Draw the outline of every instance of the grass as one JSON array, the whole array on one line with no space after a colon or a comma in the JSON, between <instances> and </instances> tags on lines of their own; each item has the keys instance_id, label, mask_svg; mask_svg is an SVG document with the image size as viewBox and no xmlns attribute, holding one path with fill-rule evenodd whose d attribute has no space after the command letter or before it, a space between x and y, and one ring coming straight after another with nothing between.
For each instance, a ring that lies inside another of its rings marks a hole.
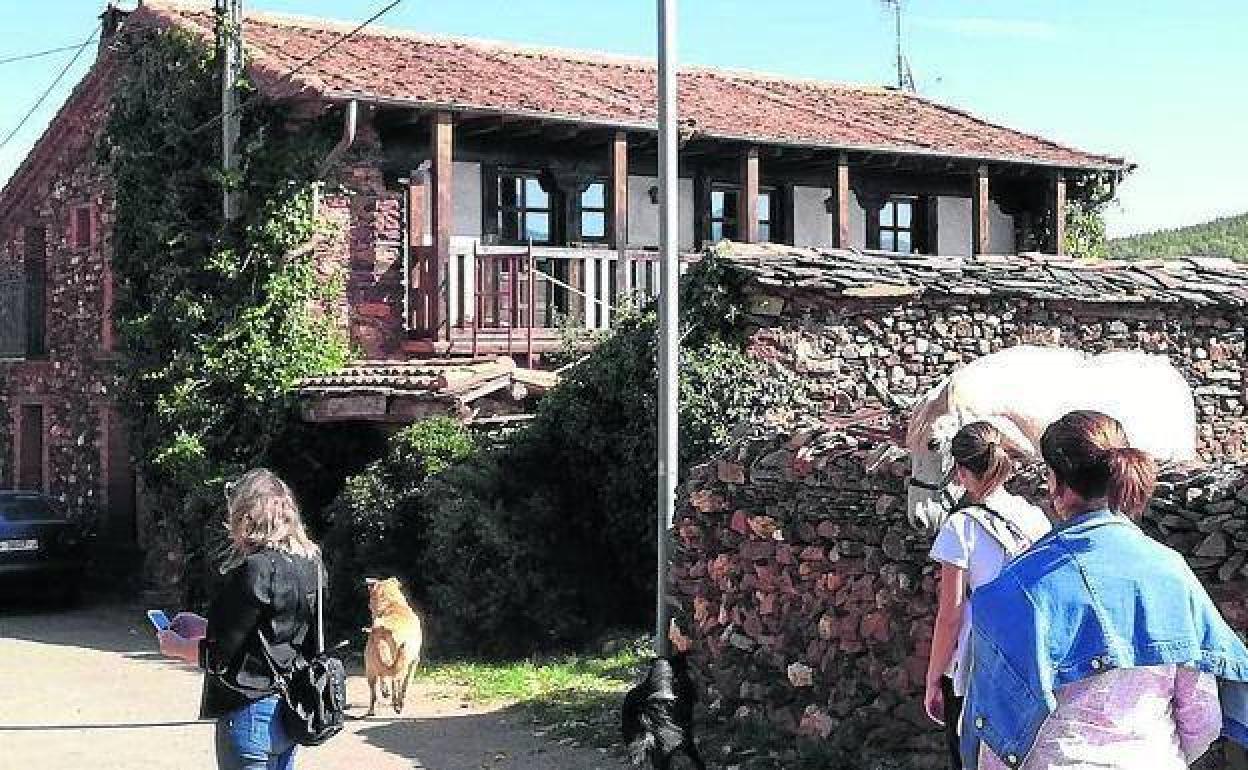
<instances>
[{"instance_id":1,"label":"grass","mask_svg":"<svg viewBox=\"0 0 1248 770\"><path fill-rule=\"evenodd\" d=\"M473 702L512 706L524 711L539 732L571 743L606 748L618 745L619 708L624 692L630 687L649 652L645 640L611 644L603 652L509 662L460 661L428 664L416 676L429 684L460 688Z\"/></svg>"}]
</instances>

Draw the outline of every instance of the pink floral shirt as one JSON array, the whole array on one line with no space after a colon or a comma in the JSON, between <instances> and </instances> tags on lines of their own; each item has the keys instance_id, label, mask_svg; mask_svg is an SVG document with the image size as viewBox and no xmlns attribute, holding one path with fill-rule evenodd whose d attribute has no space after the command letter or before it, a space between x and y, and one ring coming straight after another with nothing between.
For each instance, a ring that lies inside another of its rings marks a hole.
<instances>
[{"instance_id":1,"label":"pink floral shirt","mask_svg":"<svg viewBox=\"0 0 1248 770\"><path fill-rule=\"evenodd\" d=\"M1057 692L1057 708L1041 727L1032 751L1021 766L1021 770L1184 770L1204 753L1221 732L1222 718L1215 677L1191 668L1170 665L1164 666L1116 669L1066 685ZM1006 764L981 743L979 767L983 770L1009 770Z\"/></svg>"}]
</instances>

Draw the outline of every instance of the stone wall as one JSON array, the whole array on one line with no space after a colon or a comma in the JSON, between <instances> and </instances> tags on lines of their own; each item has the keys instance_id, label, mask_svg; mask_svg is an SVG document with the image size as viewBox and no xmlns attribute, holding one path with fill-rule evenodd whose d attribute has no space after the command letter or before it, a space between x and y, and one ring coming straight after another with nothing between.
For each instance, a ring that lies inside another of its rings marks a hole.
<instances>
[{"instance_id":1,"label":"stone wall","mask_svg":"<svg viewBox=\"0 0 1248 770\"><path fill-rule=\"evenodd\" d=\"M933 296L874 299L849 298L830 292L789 288L755 283L750 285L750 346L753 353L792 369L811 384L815 399L828 411L842 412L881 402L868 377L884 384L893 395L920 396L955 368L985 354L1020 344L1070 347L1093 353L1114 350L1137 350L1167 355L1194 389L1198 415L1200 452L1208 460L1248 460L1248 425L1245 408L1245 335L1241 310L1233 307L1184 306L1142 303L1078 303L992 295L967 299Z\"/></svg>"},{"instance_id":2,"label":"stone wall","mask_svg":"<svg viewBox=\"0 0 1248 770\"><path fill-rule=\"evenodd\" d=\"M943 768L942 736L922 710L923 684L936 604L937 569L927 556L931 538L905 524L905 481L909 468L904 452L880 440L828 429L812 422L797 426L757 424L741 428L731 446L694 470L682 491L674 534L677 544L671 575L680 636L688 639L698 680L705 685L713 713L726 720L762 719L784 732L808 737L854 766L868 766L871 755L880 754L911 768ZM1186 556L1234 627L1248 631L1248 569L1248 466L1228 466L1164 478L1143 528ZM1020 476L1018 492L1034 496L1038 475Z\"/></svg>"},{"instance_id":3,"label":"stone wall","mask_svg":"<svg viewBox=\"0 0 1248 770\"><path fill-rule=\"evenodd\" d=\"M108 463L128 463L128 458L109 458L108 425L117 423L113 416L112 330L110 316L111 278L108 267L112 221L112 189L96 160L95 143L109 99L115 63L106 55L80 84L0 196L0 260L5 270L24 275L25 237L29 227L45 228L46 250L45 331L47 355L36 359L14 358L0 361L0 489L16 482L18 416L22 405L41 405L43 412L44 473L46 490L65 501L73 512L97 518L106 503Z\"/></svg>"}]
</instances>

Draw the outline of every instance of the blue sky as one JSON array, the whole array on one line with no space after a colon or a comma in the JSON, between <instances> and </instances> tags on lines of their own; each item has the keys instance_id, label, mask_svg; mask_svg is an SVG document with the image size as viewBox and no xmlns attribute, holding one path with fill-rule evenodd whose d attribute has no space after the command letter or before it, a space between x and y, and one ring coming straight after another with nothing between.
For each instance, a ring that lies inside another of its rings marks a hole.
<instances>
[{"instance_id":1,"label":"blue sky","mask_svg":"<svg viewBox=\"0 0 1248 770\"><path fill-rule=\"evenodd\" d=\"M1121 234L1193 223L1248 210L1248 154L1242 139L1248 132L1248 100L1243 98L1242 77L1248 70L1248 48L1241 39L1248 28L1248 4L1238 0L1094 0L979 0L907 0L907 49L921 93L993 120L1086 149L1125 156L1141 166L1122 187L1118 206L1107 213L1112 234ZM690 63L751 69L849 82L890 83L894 81L892 21L878 0L680 0L680 60ZM474 0L470 2L407 0L382 20L385 26L641 55L655 53L653 0ZM103 4L94 0L45 0L41 3L0 2L0 58L79 42L88 35ZM20 63L0 64L0 141L5 137L72 54L66 53ZM90 57L85 55L24 129L0 153L0 179L7 179L86 68ZM381 0L247 0L247 8L361 21L386 3Z\"/></svg>"}]
</instances>

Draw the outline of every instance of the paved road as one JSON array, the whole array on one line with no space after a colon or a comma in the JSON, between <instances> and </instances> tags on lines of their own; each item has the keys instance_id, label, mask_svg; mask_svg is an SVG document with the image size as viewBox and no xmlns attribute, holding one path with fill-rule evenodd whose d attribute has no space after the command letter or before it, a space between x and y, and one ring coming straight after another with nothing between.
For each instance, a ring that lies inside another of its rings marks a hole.
<instances>
[{"instance_id":1,"label":"paved road","mask_svg":"<svg viewBox=\"0 0 1248 770\"><path fill-rule=\"evenodd\" d=\"M128 770L212 770L212 724L196 721L201 676L193 669L160 657L140 609L105 606L55 612L0 606L0 770L95 770L121 768ZM303 770L622 770L626 764L597 750L564 747L534 736L530 727L517 714L474 708L451 693L418 690L402 718L377 718L350 721L347 731L323 747L304 750L297 764ZM354 713L362 713L367 703L367 688L361 677L352 677L348 687Z\"/></svg>"}]
</instances>

